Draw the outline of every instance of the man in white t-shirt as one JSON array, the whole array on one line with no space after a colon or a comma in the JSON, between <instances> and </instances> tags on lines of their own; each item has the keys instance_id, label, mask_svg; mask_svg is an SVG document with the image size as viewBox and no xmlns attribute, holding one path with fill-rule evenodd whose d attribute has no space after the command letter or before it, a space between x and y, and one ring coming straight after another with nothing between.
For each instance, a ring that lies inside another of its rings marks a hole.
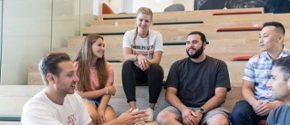
<instances>
[{"instance_id":1,"label":"man in white t-shirt","mask_svg":"<svg viewBox=\"0 0 290 125\"><path fill-rule=\"evenodd\" d=\"M42 59L39 64L39 69L42 76L43 81L47 87L38 93L31 99L27 102L23 108L23 113L21 119L22 125L30 125L34 124L41 125L92 125L91 120L89 116L82 100L80 96L75 93L75 85L79 79L74 68L69 56L65 53L52 53ZM131 110L124 113L116 119L106 124L107 125L112 125L117 124L124 125L133 124L139 121L143 121L148 118L144 110L142 111L132 113L132 110ZM115 89L110 89L109 91L104 89L104 93L113 94L115 93Z\"/></svg>"}]
</instances>

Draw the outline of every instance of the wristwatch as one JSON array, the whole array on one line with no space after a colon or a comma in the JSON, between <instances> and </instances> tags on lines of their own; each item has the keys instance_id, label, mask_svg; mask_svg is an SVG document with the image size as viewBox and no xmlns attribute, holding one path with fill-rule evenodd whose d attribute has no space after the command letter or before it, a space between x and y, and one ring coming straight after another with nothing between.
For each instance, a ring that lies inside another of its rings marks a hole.
<instances>
[{"instance_id":1,"label":"wristwatch","mask_svg":"<svg viewBox=\"0 0 290 125\"><path fill-rule=\"evenodd\" d=\"M201 107L201 108L198 109L198 110L201 114L205 114L205 109Z\"/></svg>"}]
</instances>

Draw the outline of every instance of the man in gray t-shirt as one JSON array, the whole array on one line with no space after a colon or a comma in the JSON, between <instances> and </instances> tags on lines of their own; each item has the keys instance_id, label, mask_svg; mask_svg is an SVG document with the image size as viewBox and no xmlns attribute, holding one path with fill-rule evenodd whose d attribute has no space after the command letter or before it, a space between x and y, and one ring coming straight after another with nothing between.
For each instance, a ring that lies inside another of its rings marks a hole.
<instances>
[{"instance_id":1,"label":"man in gray t-shirt","mask_svg":"<svg viewBox=\"0 0 290 125\"><path fill-rule=\"evenodd\" d=\"M168 76L165 86L166 90L166 99L171 106L168 107L161 111L157 117L158 124L165 125L171 124L174 125L182 125L180 124L191 125L206 124L210 125L215 124L220 124L225 125L229 124L228 111L220 106L225 102L227 91L231 90L229 75L226 63L223 61L209 56L204 53L204 50L206 46L206 39L204 34L198 31L195 31L188 34L186 45L186 51L189 57L185 59L179 60L172 64Z\"/></svg>"},{"instance_id":2,"label":"man in gray t-shirt","mask_svg":"<svg viewBox=\"0 0 290 125\"><path fill-rule=\"evenodd\" d=\"M286 56L288 57L283 57L278 59L278 60L273 61L273 67L271 73L271 79L268 81L267 86L268 87L272 90L272 97L277 100L284 102L285 104L282 105L272 110L269 115L267 119L267 125L286 125L290 124L290 77L290 56Z\"/></svg>"}]
</instances>

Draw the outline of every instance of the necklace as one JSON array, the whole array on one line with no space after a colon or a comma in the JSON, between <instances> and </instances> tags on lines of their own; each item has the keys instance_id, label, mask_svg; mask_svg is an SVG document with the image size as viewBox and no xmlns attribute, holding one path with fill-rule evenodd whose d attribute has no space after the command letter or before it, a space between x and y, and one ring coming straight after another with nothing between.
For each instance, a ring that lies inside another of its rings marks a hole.
<instances>
[{"instance_id":1,"label":"necklace","mask_svg":"<svg viewBox=\"0 0 290 125\"><path fill-rule=\"evenodd\" d=\"M91 73L94 77L97 73L95 67L91 67L90 69L91 71Z\"/></svg>"}]
</instances>

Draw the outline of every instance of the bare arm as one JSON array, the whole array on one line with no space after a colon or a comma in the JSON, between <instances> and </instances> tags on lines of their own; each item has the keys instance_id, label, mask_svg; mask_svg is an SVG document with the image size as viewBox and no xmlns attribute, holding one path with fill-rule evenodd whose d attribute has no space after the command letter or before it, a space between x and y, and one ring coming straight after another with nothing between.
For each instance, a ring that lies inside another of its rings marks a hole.
<instances>
[{"instance_id":1,"label":"bare arm","mask_svg":"<svg viewBox=\"0 0 290 125\"><path fill-rule=\"evenodd\" d=\"M83 98L97 98L101 96L106 94L106 89L104 88L102 89L91 91L85 91L87 92L79 91L75 91Z\"/></svg>"},{"instance_id":2,"label":"bare arm","mask_svg":"<svg viewBox=\"0 0 290 125\"><path fill-rule=\"evenodd\" d=\"M205 103L202 107L203 108L204 108L206 112L207 112L215 108L220 106L225 102L227 94L227 88L221 87L219 87L215 89L215 95Z\"/></svg>"},{"instance_id":3,"label":"bare arm","mask_svg":"<svg viewBox=\"0 0 290 125\"><path fill-rule=\"evenodd\" d=\"M243 81L242 86L241 90L242 88L242 95L244 99L248 102L249 102L250 106L251 104L253 108L256 106L260 105L259 104L258 100L256 99L253 92L254 90L254 83L250 81L244 80Z\"/></svg>"},{"instance_id":4,"label":"bare arm","mask_svg":"<svg viewBox=\"0 0 290 125\"><path fill-rule=\"evenodd\" d=\"M123 48L123 57L125 61L129 60L133 61L137 61L136 54L135 56L132 52L132 49L127 47Z\"/></svg>"},{"instance_id":5,"label":"bare arm","mask_svg":"<svg viewBox=\"0 0 290 125\"><path fill-rule=\"evenodd\" d=\"M98 108L98 110L105 111L106 108L111 97L111 95L110 94L106 94L105 96L104 94L101 100L100 104ZM108 72L110 72L109 75L108 79L112 79L110 80L108 80L106 84L106 87L110 88L108 87L113 86L114 79L113 81L114 73L112 69L111 71Z\"/></svg>"},{"instance_id":6,"label":"bare arm","mask_svg":"<svg viewBox=\"0 0 290 125\"><path fill-rule=\"evenodd\" d=\"M168 87L166 91L166 99L168 102L170 104L176 108L181 112L182 116L183 125L184 124L188 125L191 124L197 124L199 123L194 120L194 116L196 116L193 111L183 104L180 100L176 95L177 91L177 89L173 87Z\"/></svg>"},{"instance_id":7,"label":"bare arm","mask_svg":"<svg viewBox=\"0 0 290 125\"><path fill-rule=\"evenodd\" d=\"M165 97L168 103L175 107L181 111L185 109L187 109L187 108L180 100L176 95L177 91L177 89L173 87L168 87L166 90L166 97Z\"/></svg>"},{"instance_id":8,"label":"bare arm","mask_svg":"<svg viewBox=\"0 0 290 125\"><path fill-rule=\"evenodd\" d=\"M160 64L161 59L162 55L163 52L161 51L155 51L152 59L150 61L149 59L150 65L153 64Z\"/></svg>"}]
</instances>

